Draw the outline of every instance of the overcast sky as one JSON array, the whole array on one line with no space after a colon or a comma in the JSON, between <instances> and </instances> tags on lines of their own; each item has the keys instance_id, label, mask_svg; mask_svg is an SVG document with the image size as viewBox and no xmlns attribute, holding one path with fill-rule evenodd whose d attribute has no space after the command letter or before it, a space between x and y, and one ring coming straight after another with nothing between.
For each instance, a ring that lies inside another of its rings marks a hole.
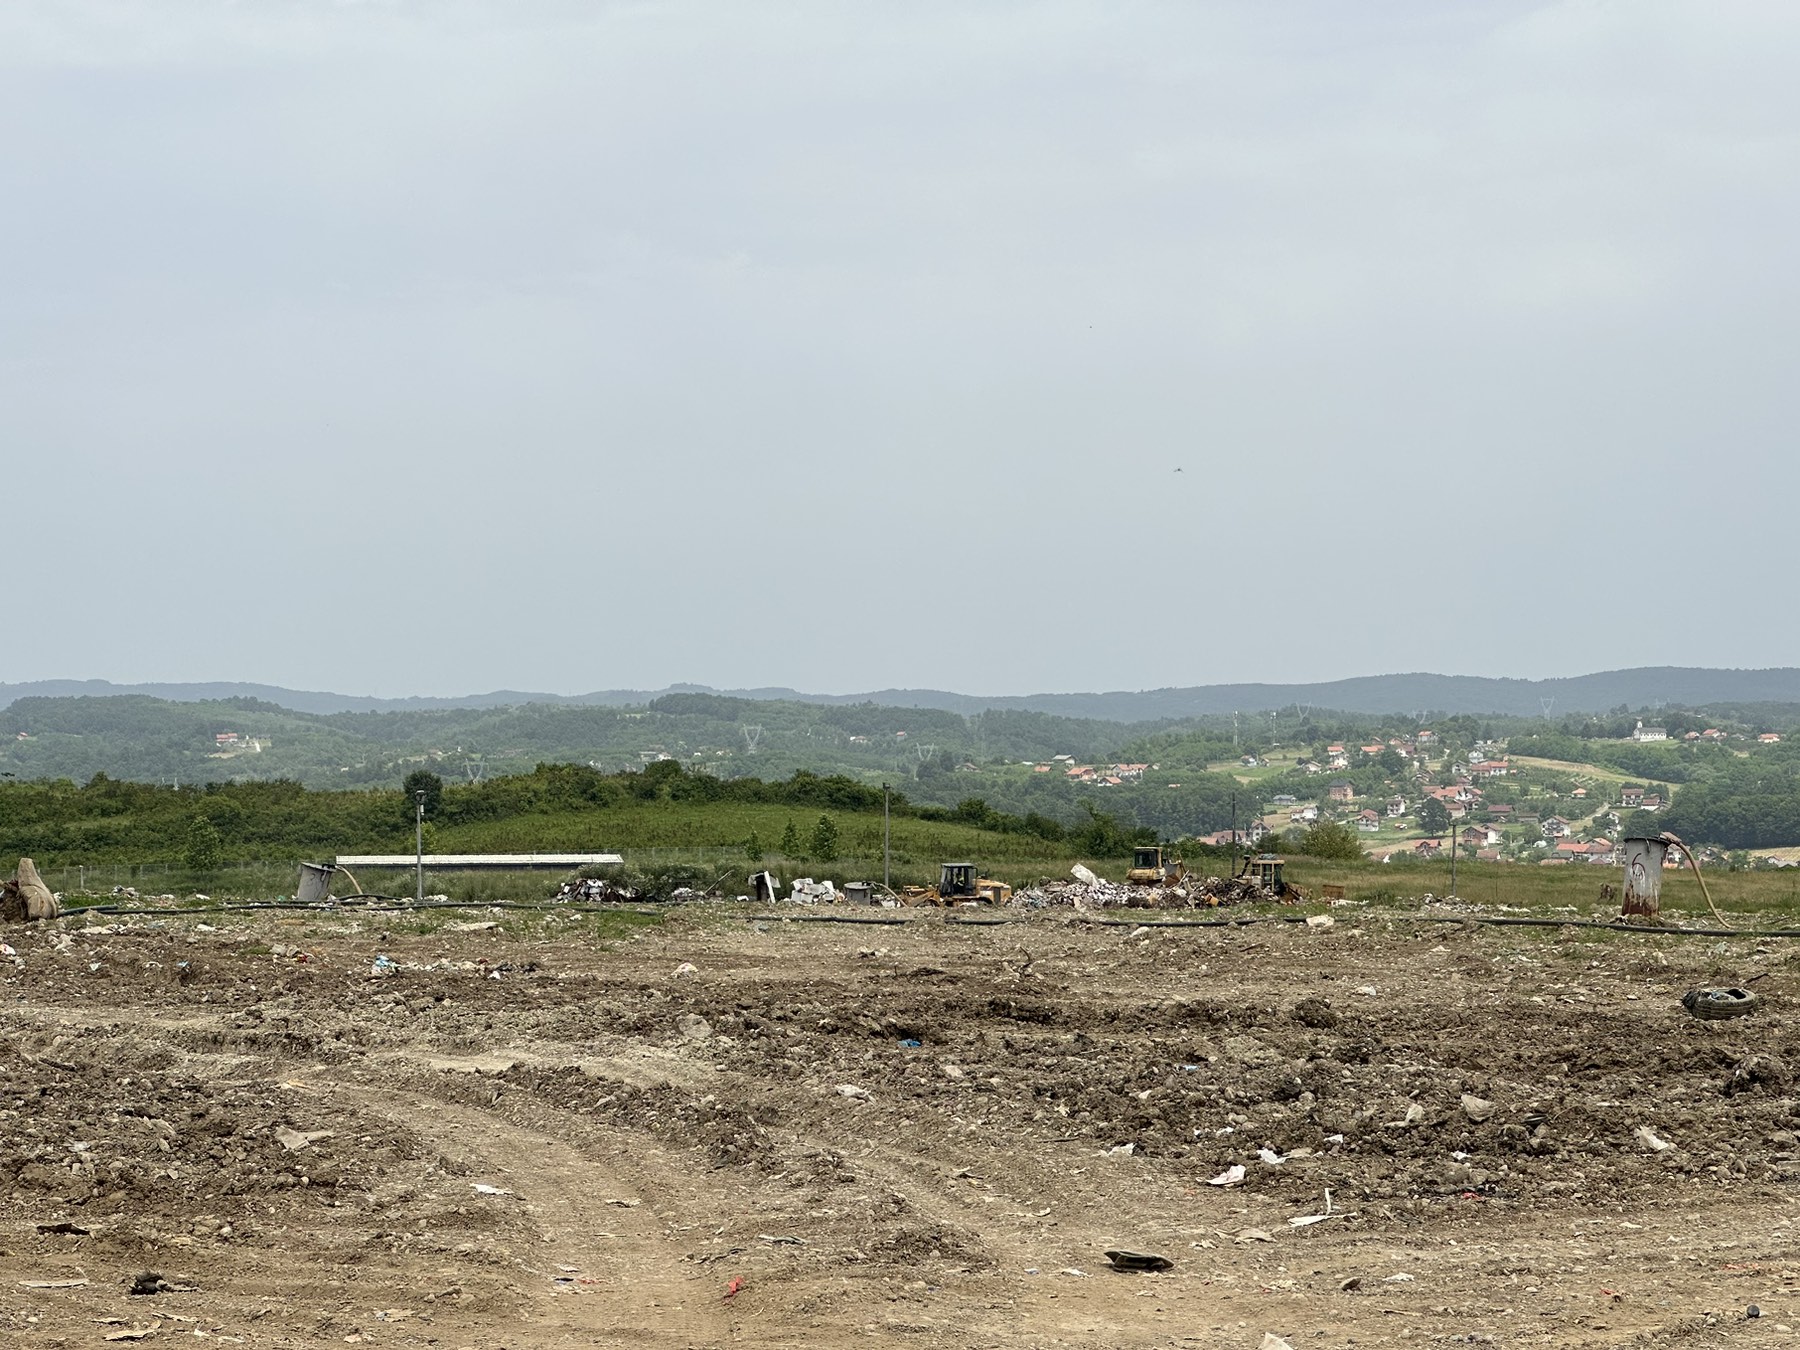
<instances>
[{"instance_id":1,"label":"overcast sky","mask_svg":"<svg viewBox=\"0 0 1800 1350\"><path fill-rule=\"evenodd\" d=\"M1710 0L906 3L509 0L7 0L0 8L0 424L8 632L0 679L246 680L383 695L778 683L826 693L911 684L990 694L1319 678L1403 670L1540 677L1643 664L1800 665L1793 605L1800 181L1800 5Z\"/></svg>"}]
</instances>

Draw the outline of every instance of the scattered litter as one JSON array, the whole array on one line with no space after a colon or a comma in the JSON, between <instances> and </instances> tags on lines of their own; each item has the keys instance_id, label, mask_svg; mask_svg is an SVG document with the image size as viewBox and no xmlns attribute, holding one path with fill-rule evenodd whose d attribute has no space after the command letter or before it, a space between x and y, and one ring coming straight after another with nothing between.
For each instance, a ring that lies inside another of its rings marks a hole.
<instances>
[{"instance_id":1,"label":"scattered litter","mask_svg":"<svg viewBox=\"0 0 1800 1350\"><path fill-rule=\"evenodd\" d=\"M130 1283L127 1290L129 1295L148 1296L170 1291L175 1287L157 1272L147 1270L136 1275Z\"/></svg>"},{"instance_id":2,"label":"scattered litter","mask_svg":"<svg viewBox=\"0 0 1800 1350\"><path fill-rule=\"evenodd\" d=\"M1088 1278L1088 1272L1079 1268L1073 1267L1062 1268L1060 1273L1066 1276Z\"/></svg>"},{"instance_id":3,"label":"scattered litter","mask_svg":"<svg viewBox=\"0 0 1800 1350\"><path fill-rule=\"evenodd\" d=\"M1464 1092L1461 1097L1461 1107L1468 1119L1475 1123L1483 1123L1494 1115L1496 1108L1492 1102Z\"/></svg>"},{"instance_id":4,"label":"scattered litter","mask_svg":"<svg viewBox=\"0 0 1800 1350\"><path fill-rule=\"evenodd\" d=\"M603 1202L611 1206L626 1208L635 1208L641 1206L641 1200L634 1198L610 1198Z\"/></svg>"},{"instance_id":5,"label":"scattered litter","mask_svg":"<svg viewBox=\"0 0 1800 1350\"><path fill-rule=\"evenodd\" d=\"M26 1280L18 1282L21 1287L31 1289L66 1289L86 1286L91 1282L86 1278L72 1278L56 1280Z\"/></svg>"},{"instance_id":6,"label":"scattered litter","mask_svg":"<svg viewBox=\"0 0 1800 1350\"><path fill-rule=\"evenodd\" d=\"M1265 1146L1259 1148L1257 1156L1260 1161L1269 1166L1279 1166L1285 1164L1287 1157Z\"/></svg>"},{"instance_id":7,"label":"scattered litter","mask_svg":"<svg viewBox=\"0 0 1800 1350\"><path fill-rule=\"evenodd\" d=\"M1135 1155L1135 1143L1130 1142L1099 1151L1101 1156L1110 1158L1129 1157Z\"/></svg>"},{"instance_id":8,"label":"scattered litter","mask_svg":"<svg viewBox=\"0 0 1800 1350\"><path fill-rule=\"evenodd\" d=\"M1246 1227L1231 1235L1234 1241L1241 1243L1254 1242L1272 1243L1274 1240L1271 1234L1261 1228L1251 1227Z\"/></svg>"},{"instance_id":9,"label":"scattered litter","mask_svg":"<svg viewBox=\"0 0 1800 1350\"><path fill-rule=\"evenodd\" d=\"M56 1221L36 1225L36 1231L40 1234L60 1234L80 1236L90 1235L90 1230L69 1221Z\"/></svg>"},{"instance_id":10,"label":"scattered litter","mask_svg":"<svg viewBox=\"0 0 1800 1350\"><path fill-rule=\"evenodd\" d=\"M1305 924L1310 929L1328 929L1335 925L1335 919L1329 915L1314 915L1306 917Z\"/></svg>"},{"instance_id":11,"label":"scattered litter","mask_svg":"<svg viewBox=\"0 0 1800 1350\"><path fill-rule=\"evenodd\" d=\"M1401 1272L1385 1278L1384 1282L1389 1283L1407 1283L1416 1281L1412 1274Z\"/></svg>"},{"instance_id":12,"label":"scattered litter","mask_svg":"<svg viewBox=\"0 0 1800 1350\"><path fill-rule=\"evenodd\" d=\"M1757 1001L1756 995L1742 987L1725 988L1697 988L1689 991L1681 997L1681 1004L1691 1015L1704 1020L1717 1020L1745 1015L1755 1008Z\"/></svg>"},{"instance_id":13,"label":"scattered litter","mask_svg":"<svg viewBox=\"0 0 1800 1350\"><path fill-rule=\"evenodd\" d=\"M141 1327L133 1327L104 1335L104 1340L109 1342L136 1341L142 1340L155 1335L158 1327L154 1324Z\"/></svg>"},{"instance_id":14,"label":"scattered litter","mask_svg":"<svg viewBox=\"0 0 1800 1350\"><path fill-rule=\"evenodd\" d=\"M499 930L500 925L499 921L463 921L446 924L447 931L459 933L470 933Z\"/></svg>"},{"instance_id":15,"label":"scattered litter","mask_svg":"<svg viewBox=\"0 0 1800 1350\"><path fill-rule=\"evenodd\" d=\"M400 967L386 953L377 956L372 965L371 970L371 975L384 977L396 975Z\"/></svg>"},{"instance_id":16,"label":"scattered litter","mask_svg":"<svg viewBox=\"0 0 1800 1350\"><path fill-rule=\"evenodd\" d=\"M907 1038L899 1040L898 1044L903 1048L910 1049L917 1049L922 1048L922 1042L915 1038Z\"/></svg>"},{"instance_id":17,"label":"scattered litter","mask_svg":"<svg viewBox=\"0 0 1800 1350\"><path fill-rule=\"evenodd\" d=\"M1377 987L1373 985L1364 985L1356 988L1354 992L1358 995L1368 997L1379 997L1379 991Z\"/></svg>"},{"instance_id":18,"label":"scattered litter","mask_svg":"<svg viewBox=\"0 0 1800 1350\"><path fill-rule=\"evenodd\" d=\"M786 1245L801 1246L806 1245L805 1240L796 1236L786 1235L758 1234L759 1240L776 1245Z\"/></svg>"},{"instance_id":19,"label":"scattered litter","mask_svg":"<svg viewBox=\"0 0 1800 1350\"><path fill-rule=\"evenodd\" d=\"M511 1190L484 1183L471 1183L472 1189L479 1194L493 1196L504 1196L516 1194Z\"/></svg>"},{"instance_id":20,"label":"scattered litter","mask_svg":"<svg viewBox=\"0 0 1800 1350\"><path fill-rule=\"evenodd\" d=\"M1333 1209L1330 1188L1324 1190L1325 1209L1322 1213L1293 1217L1288 1220L1290 1226L1296 1228L1307 1227L1333 1217Z\"/></svg>"},{"instance_id":21,"label":"scattered litter","mask_svg":"<svg viewBox=\"0 0 1800 1350\"><path fill-rule=\"evenodd\" d=\"M673 975L677 977L687 977L699 974L699 968L691 962L683 961L673 970Z\"/></svg>"},{"instance_id":22,"label":"scattered litter","mask_svg":"<svg viewBox=\"0 0 1800 1350\"><path fill-rule=\"evenodd\" d=\"M1258 1350L1295 1350L1290 1342L1272 1333L1265 1333Z\"/></svg>"},{"instance_id":23,"label":"scattered litter","mask_svg":"<svg viewBox=\"0 0 1800 1350\"><path fill-rule=\"evenodd\" d=\"M1081 864L1077 863L1071 869L1071 873L1081 884L1090 888L1100 885L1100 879L1092 870Z\"/></svg>"},{"instance_id":24,"label":"scattered litter","mask_svg":"<svg viewBox=\"0 0 1800 1350\"><path fill-rule=\"evenodd\" d=\"M743 1277L734 1277L728 1282L722 1301L731 1301L746 1286Z\"/></svg>"},{"instance_id":25,"label":"scattered litter","mask_svg":"<svg viewBox=\"0 0 1800 1350\"><path fill-rule=\"evenodd\" d=\"M278 1143L287 1151L300 1151L319 1141L333 1137L333 1131L319 1131L303 1132L284 1126L276 1126L272 1132Z\"/></svg>"},{"instance_id":26,"label":"scattered litter","mask_svg":"<svg viewBox=\"0 0 1800 1350\"><path fill-rule=\"evenodd\" d=\"M1649 1126L1640 1126L1634 1132L1634 1137L1639 1144L1655 1153L1660 1153L1672 1150L1677 1146L1661 1138Z\"/></svg>"},{"instance_id":27,"label":"scattered litter","mask_svg":"<svg viewBox=\"0 0 1800 1350\"><path fill-rule=\"evenodd\" d=\"M1109 1249L1104 1254L1114 1270L1137 1272L1152 1272L1172 1269L1174 1263L1168 1258L1158 1255L1123 1249Z\"/></svg>"},{"instance_id":28,"label":"scattered litter","mask_svg":"<svg viewBox=\"0 0 1800 1350\"><path fill-rule=\"evenodd\" d=\"M872 1100L872 1094L865 1088L852 1084L839 1084L835 1089L837 1094L849 1099L863 1101Z\"/></svg>"},{"instance_id":29,"label":"scattered litter","mask_svg":"<svg viewBox=\"0 0 1800 1350\"><path fill-rule=\"evenodd\" d=\"M1237 1185L1243 1182L1246 1176L1246 1168L1240 1164L1234 1164L1218 1175L1210 1179L1207 1184L1220 1187L1228 1187Z\"/></svg>"}]
</instances>

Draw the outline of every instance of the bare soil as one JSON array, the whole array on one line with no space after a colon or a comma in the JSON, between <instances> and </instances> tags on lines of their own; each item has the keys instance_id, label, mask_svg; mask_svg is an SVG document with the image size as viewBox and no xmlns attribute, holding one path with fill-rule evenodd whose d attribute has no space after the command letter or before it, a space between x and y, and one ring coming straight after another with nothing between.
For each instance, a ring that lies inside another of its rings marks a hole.
<instances>
[{"instance_id":1,"label":"bare soil","mask_svg":"<svg viewBox=\"0 0 1800 1350\"><path fill-rule=\"evenodd\" d=\"M1271 1332L1302 1348L1447 1343L1671 1347L1792 1345L1800 1322L1795 949L1777 944L1344 919L1325 932L1294 925L1140 930L1047 913L985 927L914 915L902 926L854 926L695 911L608 946L577 930L381 932L379 918L125 919L102 930L69 921L7 933L18 957L0 963L0 1334L34 1346L107 1346L109 1336L267 1346L1257 1346ZM1735 1022L1700 1023L1677 1005L1687 987L1748 981L1762 1008ZM1114 1273L1109 1247L1167 1256L1163 1274ZM147 1271L169 1288L128 1293ZM1241 1185L1208 1184L1236 1164Z\"/></svg>"}]
</instances>

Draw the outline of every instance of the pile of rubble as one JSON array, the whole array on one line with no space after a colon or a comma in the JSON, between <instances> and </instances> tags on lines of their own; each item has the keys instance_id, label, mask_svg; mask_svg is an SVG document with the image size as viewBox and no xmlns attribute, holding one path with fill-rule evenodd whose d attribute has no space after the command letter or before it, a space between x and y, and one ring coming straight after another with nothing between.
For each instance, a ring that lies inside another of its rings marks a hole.
<instances>
[{"instance_id":1,"label":"pile of rubble","mask_svg":"<svg viewBox=\"0 0 1800 1350\"><path fill-rule=\"evenodd\" d=\"M1277 897L1250 878L1191 878L1181 884L1170 886L1133 886L1105 881L1082 867L1072 881L1056 881L1015 893L1012 905L1025 908L1044 908L1068 905L1080 910L1139 908L1165 909L1210 908L1267 902Z\"/></svg>"},{"instance_id":2,"label":"pile of rubble","mask_svg":"<svg viewBox=\"0 0 1800 1350\"><path fill-rule=\"evenodd\" d=\"M598 903L624 902L636 899L638 892L609 880L596 878L578 878L563 883L553 898L555 902Z\"/></svg>"}]
</instances>

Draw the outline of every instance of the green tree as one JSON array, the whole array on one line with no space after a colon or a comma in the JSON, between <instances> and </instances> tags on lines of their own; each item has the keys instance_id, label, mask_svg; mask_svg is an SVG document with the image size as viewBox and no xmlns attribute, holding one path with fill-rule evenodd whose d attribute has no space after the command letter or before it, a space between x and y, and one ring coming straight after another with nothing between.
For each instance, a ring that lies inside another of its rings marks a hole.
<instances>
[{"instance_id":1,"label":"green tree","mask_svg":"<svg viewBox=\"0 0 1800 1350\"><path fill-rule=\"evenodd\" d=\"M1355 831L1349 827L1337 822L1321 821L1307 830L1301 838L1301 848L1306 854L1323 859L1349 861L1362 859L1363 852Z\"/></svg>"},{"instance_id":2,"label":"green tree","mask_svg":"<svg viewBox=\"0 0 1800 1350\"><path fill-rule=\"evenodd\" d=\"M830 816L822 814L812 832L810 847L810 854L813 859L823 862L831 862L837 860L839 853L839 835L837 826Z\"/></svg>"},{"instance_id":3,"label":"green tree","mask_svg":"<svg viewBox=\"0 0 1800 1350\"><path fill-rule=\"evenodd\" d=\"M417 792L425 792L424 808L427 817L435 817L442 802L444 787L441 777L429 770L419 769L408 773L403 782L408 820L412 819L416 808Z\"/></svg>"},{"instance_id":4,"label":"green tree","mask_svg":"<svg viewBox=\"0 0 1800 1350\"><path fill-rule=\"evenodd\" d=\"M787 858L796 859L804 857L799 833L793 819L789 817L779 844L779 852Z\"/></svg>"},{"instance_id":5,"label":"green tree","mask_svg":"<svg viewBox=\"0 0 1800 1350\"><path fill-rule=\"evenodd\" d=\"M1436 835L1445 830L1450 822L1448 809L1442 801L1434 797L1427 796L1421 802L1416 814L1419 826L1429 834Z\"/></svg>"},{"instance_id":6,"label":"green tree","mask_svg":"<svg viewBox=\"0 0 1800 1350\"><path fill-rule=\"evenodd\" d=\"M219 832L211 820L201 814L192 818L186 834L183 856L185 866L194 872L210 872L216 869L221 861L222 841Z\"/></svg>"},{"instance_id":7,"label":"green tree","mask_svg":"<svg viewBox=\"0 0 1800 1350\"><path fill-rule=\"evenodd\" d=\"M759 865L763 860L764 848L756 832L753 827L744 844L745 859L754 865Z\"/></svg>"}]
</instances>

